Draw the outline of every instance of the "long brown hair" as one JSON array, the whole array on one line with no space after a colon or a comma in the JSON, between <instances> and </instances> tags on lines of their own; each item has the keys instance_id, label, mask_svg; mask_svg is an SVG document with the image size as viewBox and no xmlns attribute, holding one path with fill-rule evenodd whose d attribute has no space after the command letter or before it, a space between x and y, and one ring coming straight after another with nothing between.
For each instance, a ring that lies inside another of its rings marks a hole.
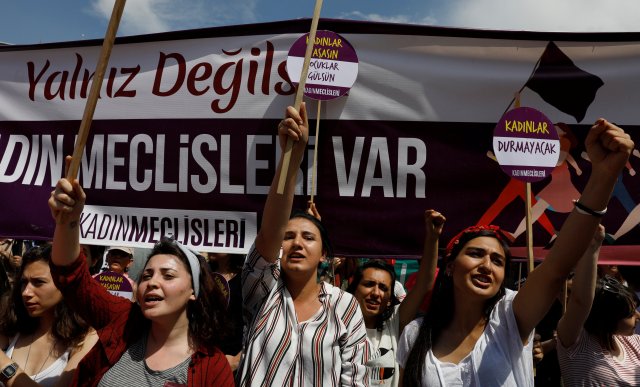
<instances>
[{"instance_id":1,"label":"long brown hair","mask_svg":"<svg viewBox=\"0 0 640 387\"><path fill-rule=\"evenodd\" d=\"M428 311L424 317L417 337L406 361L403 379L403 386L413 386L420 385L426 357L444 329L452 322L455 308L453 279L446 271L443 266L439 271L434 288L434 291ZM460 233L449 242L444 262L445 266L449 263L454 261L467 243L472 240L479 237L493 237L499 241L505 252L505 270L509 267L510 255L508 240L499 228L492 226L479 226L467 229ZM504 280L496 295L485 301L484 310L484 318L488 321L495 305L505 294Z\"/></svg>"},{"instance_id":2,"label":"long brown hair","mask_svg":"<svg viewBox=\"0 0 640 387\"><path fill-rule=\"evenodd\" d=\"M32 247L22 258L22 263L9 297L0 304L0 315L4 316L0 323L0 332L6 336L11 337L18 333L25 335L33 334L39 325L39 318L29 315L22 299L22 276L26 267L35 262L41 261L49 264L51 260L51 246L47 245ZM66 306L65 302L61 301L55 306L53 324L51 328L51 332L56 341L66 347L76 346L83 341L89 328L88 324L76 313Z\"/></svg>"}]
</instances>

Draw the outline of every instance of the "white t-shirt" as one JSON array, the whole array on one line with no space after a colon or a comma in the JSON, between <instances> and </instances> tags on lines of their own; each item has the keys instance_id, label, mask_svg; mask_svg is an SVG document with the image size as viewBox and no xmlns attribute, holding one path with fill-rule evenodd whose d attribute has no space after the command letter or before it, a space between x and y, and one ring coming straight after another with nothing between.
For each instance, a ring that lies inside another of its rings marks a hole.
<instances>
[{"instance_id":1,"label":"white t-shirt","mask_svg":"<svg viewBox=\"0 0 640 387\"><path fill-rule=\"evenodd\" d=\"M422 386L517 386L534 386L532 351L533 339L533 330L528 337L527 345L523 345L520 336L512 306L513 299L517 293L507 289L505 295L495 306L485 329L470 353L458 364L440 362L430 350L426 358L421 382ZM420 318L413 321L405 327L399 340L397 359L400 367L405 368L406 362L412 347L418 335L422 320Z\"/></svg>"},{"instance_id":2,"label":"white t-shirt","mask_svg":"<svg viewBox=\"0 0 640 387\"><path fill-rule=\"evenodd\" d=\"M395 305L393 315L384 322L383 328L382 332L378 332L377 329L367 329L367 336L372 346L373 352L378 355L366 363L369 369L370 381L370 386L377 386L398 387L398 378L399 368L396 360L397 346L397 342L399 335L399 305Z\"/></svg>"},{"instance_id":3,"label":"white t-shirt","mask_svg":"<svg viewBox=\"0 0 640 387\"><path fill-rule=\"evenodd\" d=\"M63 354L45 369L40 371L35 375L29 376L42 387L54 387L58 382L67 365L70 355L71 350L69 347ZM15 345L20 335L16 334L5 352L8 357L12 356ZM0 381L0 387L5 385Z\"/></svg>"}]
</instances>

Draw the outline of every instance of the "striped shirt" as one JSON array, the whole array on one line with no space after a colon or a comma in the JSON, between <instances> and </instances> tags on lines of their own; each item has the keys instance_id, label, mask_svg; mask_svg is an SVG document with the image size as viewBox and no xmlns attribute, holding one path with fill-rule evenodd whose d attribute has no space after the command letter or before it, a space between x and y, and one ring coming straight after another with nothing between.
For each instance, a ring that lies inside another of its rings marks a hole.
<instances>
[{"instance_id":1,"label":"striped shirt","mask_svg":"<svg viewBox=\"0 0 640 387\"><path fill-rule=\"evenodd\" d=\"M614 336L623 353L623 359L619 360L611 356L609 352L603 349L596 338L583 329L573 346L566 348L558 341L557 350L564 385L568 387L577 386L640 386L640 335L635 334L631 336Z\"/></svg>"},{"instance_id":2,"label":"striped shirt","mask_svg":"<svg viewBox=\"0 0 640 387\"><path fill-rule=\"evenodd\" d=\"M144 358L146 353L147 341L147 334L145 333L139 340L129 347L116 364L107 371L97 387L122 386L164 386L166 385L187 387L188 368L191 360L189 356L183 361L177 365L165 370L157 371L150 368L147 364Z\"/></svg>"},{"instance_id":3,"label":"striped shirt","mask_svg":"<svg viewBox=\"0 0 640 387\"><path fill-rule=\"evenodd\" d=\"M366 336L366 330L359 305L351 295L322 281L319 298L322 306L309 320L298 323L292 298L281 278L279 262L269 264L257 251L254 244L250 250L242 273L244 312L248 328L245 337L244 353L239 375L239 386L324 386L369 386L369 377L365 363L370 357L370 349Z\"/></svg>"}]
</instances>

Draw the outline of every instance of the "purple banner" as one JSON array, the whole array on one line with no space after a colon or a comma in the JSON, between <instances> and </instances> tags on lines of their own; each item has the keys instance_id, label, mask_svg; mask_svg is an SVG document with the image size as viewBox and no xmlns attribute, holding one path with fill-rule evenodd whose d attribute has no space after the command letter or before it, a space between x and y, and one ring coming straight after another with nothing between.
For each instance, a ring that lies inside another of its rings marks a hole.
<instances>
[{"instance_id":1,"label":"purple banner","mask_svg":"<svg viewBox=\"0 0 640 387\"><path fill-rule=\"evenodd\" d=\"M298 179L295 207L305 208L310 195L315 141L315 118L320 113L316 203L339 256L415 258L422 254L424 210L434 207L447 217L442 244L466 225L495 223L515 235L517 248L525 245L524 182L515 177L529 177L529 158L513 161L510 177L502 171L495 149L518 157L520 150L540 157L559 151L558 162L543 165L545 177L532 183L534 246L542 250L559 230L588 179L591 167L582 142L590 126L601 116L619 124L640 144L640 120L629 102L640 100L640 89L628 80L640 79L640 34L568 34L466 30L395 24L321 20L321 28L336 31L353 47L353 55L344 55L337 68L358 66L358 79L352 86L321 83L325 94L342 94L348 89L348 96L321 103L307 101L312 131ZM116 39L78 176L88 196L81 224L82 243L147 247L168 233L197 251L246 252L255 237L280 151L275 130L287 106L293 103L295 88L287 72L290 48L308 29L308 19L188 31ZM0 46L0 198L4 204L0 222L0 235L21 239L51 239L54 225L46 201L64 169L64 157L72 152L101 41L84 41L46 45ZM636 261L640 255L640 152L636 149L619 178L603 222L608 233L603 251ZM496 147L493 130L502 115L512 107L514 90L519 90L522 103L546 114L546 127L509 125L512 135ZM561 133L558 146L536 135L552 128ZM323 58L315 69L318 76L333 70L332 59Z\"/></svg>"}]
</instances>

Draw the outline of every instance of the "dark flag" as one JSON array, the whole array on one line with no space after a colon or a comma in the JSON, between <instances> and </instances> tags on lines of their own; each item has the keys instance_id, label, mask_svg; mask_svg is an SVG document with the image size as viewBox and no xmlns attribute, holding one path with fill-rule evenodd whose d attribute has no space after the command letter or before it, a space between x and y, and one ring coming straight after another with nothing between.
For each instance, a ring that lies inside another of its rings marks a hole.
<instances>
[{"instance_id":1,"label":"dark flag","mask_svg":"<svg viewBox=\"0 0 640 387\"><path fill-rule=\"evenodd\" d=\"M600 78L577 67L570 58L561 51L553 42L549 42L540 59L539 65L525 85L540 95L542 99L559 110L574 117L578 123L583 120L590 105L595 98L596 92L604 83Z\"/></svg>"}]
</instances>

